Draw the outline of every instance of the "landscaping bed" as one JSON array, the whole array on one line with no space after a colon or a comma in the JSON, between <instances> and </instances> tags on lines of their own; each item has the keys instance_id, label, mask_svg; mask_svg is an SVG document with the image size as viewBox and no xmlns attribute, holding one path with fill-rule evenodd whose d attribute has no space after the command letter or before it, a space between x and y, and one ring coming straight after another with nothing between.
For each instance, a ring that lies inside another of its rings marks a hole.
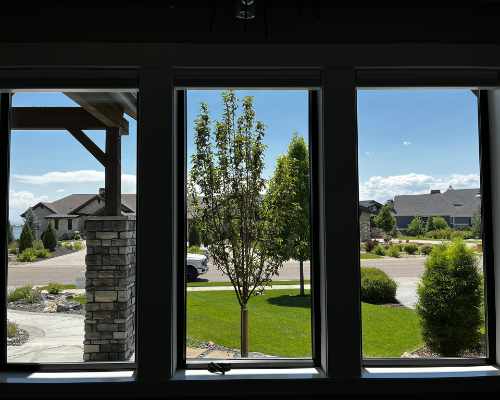
<instances>
[{"instance_id":1,"label":"landscaping bed","mask_svg":"<svg viewBox=\"0 0 500 400\"><path fill-rule=\"evenodd\" d=\"M21 346L29 340L29 335L27 331L21 328L19 328L17 324L7 320L7 346Z\"/></svg>"}]
</instances>

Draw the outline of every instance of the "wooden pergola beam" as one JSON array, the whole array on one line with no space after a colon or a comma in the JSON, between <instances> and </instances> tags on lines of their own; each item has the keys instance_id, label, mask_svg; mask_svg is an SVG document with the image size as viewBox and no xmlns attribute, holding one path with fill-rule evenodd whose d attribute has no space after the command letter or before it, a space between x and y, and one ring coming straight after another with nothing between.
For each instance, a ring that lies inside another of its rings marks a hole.
<instances>
[{"instance_id":1,"label":"wooden pergola beam","mask_svg":"<svg viewBox=\"0 0 500 400\"><path fill-rule=\"evenodd\" d=\"M108 128L103 122L85 110L79 107L14 107L12 110L12 129L25 130L67 130L71 129L76 130L104 130ZM128 121L122 118L122 124L120 128L121 133L128 132Z\"/></svg>"},{"instance_id":2,"label":"wooden pergola beam","mask_svg":"<svg viewBox=\"0 0 500 400\"><path fill-rule=\"evenodd\" d=\"M109 92L91 92L87 93L83 92L65 92L64 94L70 98L78 104L85 110L91 114L100 121L107 127L119 127L121 135L128 135L128 122L123 117L124 109Z\"/></svg>"},{"instance_id":3,"label":"wooden pergola beam","mask_svg":"<svg viewBox=\"0 0 500 400\"><path fill-rule=\"evenodd\" d=\"M102 151L83 131L76 129L68 129L68 132L81 144L105 167L107 168L108 164L108 158L105 152Z\"/></svg>"}]
</instances>

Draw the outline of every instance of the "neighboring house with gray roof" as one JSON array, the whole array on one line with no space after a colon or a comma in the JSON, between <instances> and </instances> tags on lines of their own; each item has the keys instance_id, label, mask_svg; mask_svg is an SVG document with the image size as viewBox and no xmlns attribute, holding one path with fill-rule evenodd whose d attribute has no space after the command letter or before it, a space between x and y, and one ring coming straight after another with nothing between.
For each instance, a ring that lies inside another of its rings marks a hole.
<instances>
[{"instance_id":1,"label":"neighboring house with gray roof","mask_svg":"<svg viewBox=\"0 0 500 400\"><path fill-rule=\"evenodd\" d=\"M34 235L38 240L47 228L49 222L52 222L57 234L58 239L70 238L76 231L83 232L86 217L94 215L99 215L104 211L105 201L104 191L101 189L98 194L72 194L62 198L53 202L41 202L30 208L33 217ZM122 194L122 213L130 215L136 212L136 194ZM24 218L27 217L28 209L20 216Z\"/></svg>"},{"instance_id":2,"label":"neighboring house with gray roof","mask_svg":"<svg viewBox=\"0 0 500 400\"><path fill-rule=\"evenodd\" d=\"M409 195L399 195L394 197L394 214L396 218L398 229L406 229L413 218L419 215L425 222L429 217L442 216L451 228L464 228L472 226L472 218L474 214L480 211L481 201L480 189L454 189L450 186L447 190L441 193L440 190L431 190L429 194Z\"/></svg>"}]
</instances>

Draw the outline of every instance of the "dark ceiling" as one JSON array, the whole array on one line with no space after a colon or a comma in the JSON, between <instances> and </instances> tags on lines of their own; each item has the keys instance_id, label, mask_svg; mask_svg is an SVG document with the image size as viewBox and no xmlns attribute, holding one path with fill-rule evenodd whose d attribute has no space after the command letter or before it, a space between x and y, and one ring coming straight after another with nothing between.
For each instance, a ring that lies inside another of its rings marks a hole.
<instances>
[{"instance_id":1,"label":"dark ceiling","mask_svg":"<svg viewBox=\"0 0 500 400\"><path fill-rule=\"evenodd\" d=\"M392 43L415 42L460 43L500 43L498 28L500 20L500 2L496 0L479 0L463 3L438 0L378 1L254 0L256 16L253 20L243 21L236 18L237 8L242 0L207 0L203 1L185 0L143 1L130 2L104 0L79 2L58 1L53 3L43 2L30 7L24 2L3 2L10 5L1 4L0 42L66 42L70 41L103 42L251 43Z\"/></svg>"}]
</instances>

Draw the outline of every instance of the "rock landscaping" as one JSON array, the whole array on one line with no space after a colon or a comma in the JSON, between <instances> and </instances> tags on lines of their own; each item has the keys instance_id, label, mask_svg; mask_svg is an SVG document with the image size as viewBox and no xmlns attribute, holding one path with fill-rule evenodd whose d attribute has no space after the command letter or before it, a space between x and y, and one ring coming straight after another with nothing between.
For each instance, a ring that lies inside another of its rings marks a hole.
<instances>
[{"instance_id":1,"label":"rock landscaping","mask_svg":"<svg viewBox=\"0 0 500 400\"><path fill-rule=\"evenodd\" d=\"M25 299L21 299L14 301L8 302L8 308L14 310L34 312L53 313L60 313L85 314L84 306L78 302L74 300L75 295L71 292L63 292L59 294L49 294L42 290L40 301L30 302Z\"/></svg>"},{"instance_id":2,"label":"rock landscaping","mask_svg":"<svg viewBox=\"0 0 500 400\"><path fill-rule=\"evenodd\" d=\"M7 340L7 346L20 346L26 343L29 339L29 335L27 331L21 328L17 328L16 335L12 337L8 337Z\"/></svg>"},{"instance_id":3,"label":"rock landscaping","mask_svg":"<svg viewBox=\"0 0 500 400\"><path fill-rule=\"evenodd\" d=\"M239 350L228 348L214 343L210 341L206 342L198 342L193 346L188 346L186 354L187 358L196 358L219 359L236 359L241 358L241 354ZM276 356L267 355L262 353L256 352L249 352L248 358L280 358Z\"/></svg>"}]
</instances>

